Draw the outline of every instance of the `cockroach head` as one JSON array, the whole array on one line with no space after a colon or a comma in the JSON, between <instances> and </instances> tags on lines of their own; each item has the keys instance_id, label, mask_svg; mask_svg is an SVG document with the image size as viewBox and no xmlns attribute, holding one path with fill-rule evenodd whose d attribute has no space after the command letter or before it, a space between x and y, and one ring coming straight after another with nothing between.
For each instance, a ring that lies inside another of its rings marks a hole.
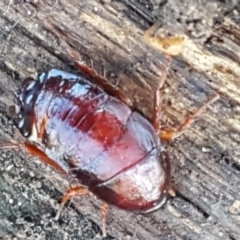
<instances>
[{"instance_id":1,"label":"cockroach head","mask_svg":"<svg viewBox=\"0 0 240 240\"><path fill-rule=\"evenodd\" d=\"M33 103L35 102L38 92L39 91L41 87L35 79L31 78L26 78L23 82L21 89L20 89L15 92L15 96L17 100L17 103L14 108L15 112L15 114L18 118L18 122L17 126L24 137L28 137L31 133L32 126L34 122L34 114Z\"/></svg>"}]
</instances>

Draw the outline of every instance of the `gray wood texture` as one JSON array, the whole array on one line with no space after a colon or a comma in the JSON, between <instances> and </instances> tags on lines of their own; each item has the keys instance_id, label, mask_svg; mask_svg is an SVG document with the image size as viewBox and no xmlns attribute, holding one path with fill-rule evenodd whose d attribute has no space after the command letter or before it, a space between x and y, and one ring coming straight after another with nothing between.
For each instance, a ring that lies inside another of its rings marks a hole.
<instances>
[{"instance_id":1,"label":"gray wood texture","mask_svg":"<svg viewBox=\"0 0 240 240\"><path fill-rule=\"evenodd\" d=\"M162 143L169 153L172 164L172 180L177 196L170 199L166 205L158 211L147 215L134 214L119 210L112 206L109 208L107 222L108 239L213 240L240 240L240 145L240 93L240 70L239 66L240 46L240 6L237 1L191 1L153 1L123 1L38 0L1 0L0 5L0 106L2 110L0 117L0 140L17 139L18 135L12 120L5 111L13 102L13 91L19 87L23 79L29 76L36 77L38 73L54 68L77 72L64 47L60 45L57 37L47 29L49 19L60 27L66 34L69 43L76 49L84 60L93 66L98 73L107 77L112 84L119 86L122 92L132 99L135 107L150 119L152 115L153 101L153 94L164 67L165 56L158 50L145 43L143 33L159 18L162 23L159 30L165 34L182 35L184 39L178 56L174 57L164 88L163 113L163 126L176 127L193 111L216 93L220 94L220 99L206 110L190 128L186 129L182 135L170 143ZM70 185L77 182L58 173L38 160L23 153L12 150L0 150L0 238L5 239L101 239L101 222L99 212L100 201L93 196L73 199L72 204L67 204L58 223L54 219L62 195Z\"/></svg>"}]
</instances>

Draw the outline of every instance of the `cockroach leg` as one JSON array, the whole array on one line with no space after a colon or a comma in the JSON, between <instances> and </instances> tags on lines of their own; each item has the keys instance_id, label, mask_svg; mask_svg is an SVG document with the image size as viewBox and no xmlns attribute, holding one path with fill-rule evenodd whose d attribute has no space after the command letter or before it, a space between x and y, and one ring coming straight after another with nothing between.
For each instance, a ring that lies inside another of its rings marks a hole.
<instances>
[{"instance_id":1,"label":"cockroach leg","mask_svg":"<svg viewBox=\"0 0 240 240\"><path fill-rule=\"evenodd\" d=\"M26 151L31 155L38 158L43 162L51 166L55 169L61 172L62 173L66 174L69 173L65 170L58 164L53 160L46 155L43 151L39 150L36 146L31 144L27 142L26 141L23 145L22 143L22 148Z\"/></svg>"},{"instance_id":2,"label":"cockroach leg","mask_svg":"<svg viewBox=\"0 0 240 240\"><path fill-rule=\"evenodd\" d=\"M27 142L22 143L8 142L7 142L0 145L0 149L13 149L22 151L26 151L28 153L32 156L39 158L42 162L44 162L49 165L50 165L55 169L61 172L62 173L67 174L67 172L59 165L54 161L48 157L45 153L40 150L34 145L31 144Z\"/></svg>"},{"instance_id":3,"label":"cockroach leg","mask_svg":"<svg viewBox=\"0 0 240 240\"><path fill-rule=\"evenodd\" d=\"M0 145L0 149L20 149L20 144L19 143L11 142L6 142L1 144Z\"/></svg>"},{"instance_id":4,"label":"cockroach leg","mask_svg":"<svg viewBox=\"0 0 240 240\"><path fill-rule=\"evenodd\" d=\"M171 59L172 60L170 56L166 56L166 62L162 72L162 76L160 77L158 85L156 90L154 94L154 105L153 118L152 122L155 129L158 135L160 134L161 128L161 119L162 113L161 109L162 101L162 89L166 79L171 63Z\"/></svg>"},{"instance_id":5,"label":"cockroach leg","mask_svg":"<svg viewBox=\"0 0 240 240\"><path fill-rule=\"evenodd\" d=\"M153 118L152 122L155 129L160 139L165 141L169 141L174 139L180 135L181 135L184 130L185 129L190 126L201 113L209 106L217 100L219 99L219 94L217 94L210 99L201 106L190 116L175 130L169 131L164 131L161 127L161 116L162 110L161 112L162 96L162 89L168 73L171 62L171 57L167 55L166 56L166 63L161 77L159 80L158 86L155 92L154 99L154 107Z\"/></svg>"},{"instance_id":6,"label":"cockroach leg","mask_svg":"<svg viewBox=\"0 0 240 240\"><path fill-rule=\"evenodd\" d=\"M85 187L81 186L77 186L72 188L71 188L67 190L67 191L64 195L61 201L61 203L58 211L55 217L55 220L58 220L62 210L67 201L76 196L88 195L89 194L89 190Z\"/></svg>"},{"instance_id":7,"label":"cockroach leg","mask_svg":"<svg viewBox=\"0 0 240 240\"><path fill-rule=\"evenodd\" d=\"M88 76L92 78L95 82L98 85L102 87L105 91L114 96L116 96L126 104L127 106L132 107L133 105L132 101L126 96L118 89L114 87L103 77L98 75L96 71L88 66L83 61L79 60L78 54L75 50L68 46L67 49L68 52L70 56L75 63L76 67Z\"/></svg>"},{"instance_id":8,"label":"cockroach leg","mask_svg":"<svg viewBox=\"0 0 240 240\"><path fill-rule=\"evenodd\" d=\"M55 220L58 220L62 211L63 208L67 201L72 199L73 197L78 196L85 196L90 194L89 190L86 187L82 186L78 186L71 188L67 190L67 191L64 195L61 201L61 203L57 213L55 217ZM106 235L106 220L108 205L105 203L103 203L100 209L100 213L103 225L103 226L102 230L104 238Z\"/></svg>"},{"instance_id":9,"label":"cockroach leg","mask_svg":"<svg viewBox=\"0 0 240 240\"><path fill-rule=\"evenodd\" d=\"M106 237L106 219L108 207L109 206L105 203L103 203L100 209L100 212L103 225L102 231L103 233L103 237Z\"/></svg>"},{"instance_id":10,"label":"cockroach leg","mask_svg":"<svg viewBox=\"0 0 240 240\"><path fill-rule=\"evenodd\" d=\"M219 95L217 93L216 95L211 98L211 99L206 102L201 106L190 116L175 130L173 131L163 131L159 133L159 136L161 140L169 141L173 139L174 139L180 135L181 135L184 130L185 129L190 126L203 111L212 104L219 99Z\"/></svg>"},{"instance_id":11,"label":"cockroach leg","mask_svg":"<svg viewBox=\"0 0 240 240\"><path fill-rule=\"evenodd\" d=\"M58 37L58 38L61 43L66 49L68 53L72 59L78 69L82 71L85 74L94 80L96 84L100 86L107 92L112 95L116 97L116 96L126 104L127 106L132 107L133 105L132 101L118 89L111 84L110 85L109 81L102 76L98 75L98 74L94 69L90 67L80 59L78 52L73 49L67 42L67 38L64 32L50 20L46 20L48 21L45 21L45 27Z\"/></svg>"}]
</instances>

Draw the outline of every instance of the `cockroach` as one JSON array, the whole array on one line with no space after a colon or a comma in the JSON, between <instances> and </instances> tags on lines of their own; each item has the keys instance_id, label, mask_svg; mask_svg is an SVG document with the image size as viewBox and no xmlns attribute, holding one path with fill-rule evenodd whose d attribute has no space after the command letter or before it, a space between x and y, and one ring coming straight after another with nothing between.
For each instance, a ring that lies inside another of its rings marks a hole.
<instances>
[{"instance_id":1,"label":"cockroach","mask_svg":"<svg viewBox=\"0 0 240 240\"><path fill-rule=\"evenodd\" d=\"M162 131L160 126L162 89L171 60L167 61L165 69L159 81L154 97L154 110L152 122L150 122L139 113L131 109L131 101L105 79L97 74L93 69L78 59L78 53L68 45L62 33L58 32L58 37L61 33L60 39L66 47L77 68L86 75L77 75L56 69L40 74L38 79L27 78L23 81L22 88L16 92L19 120L17 126L19 130L24 137L26 141L5 143L1 148L15 148L22 149L45 162L61 172L74 175L81 185L70 189L65 193L56 217L57 219L63 206L72 196L92 193L104 202L101 208L101 215L103 223L103 235L106 235L105 225L106 219L107 203L122 209L142 213L148 213L161 207L166 201L168 195L175 195L170 185L171 169L167 152L162 146L160 140L170 140L181 134L182 130L190 125L201 112L218 98L217 95L204 104L175 131Z\"/></svg>"}]
</instances>

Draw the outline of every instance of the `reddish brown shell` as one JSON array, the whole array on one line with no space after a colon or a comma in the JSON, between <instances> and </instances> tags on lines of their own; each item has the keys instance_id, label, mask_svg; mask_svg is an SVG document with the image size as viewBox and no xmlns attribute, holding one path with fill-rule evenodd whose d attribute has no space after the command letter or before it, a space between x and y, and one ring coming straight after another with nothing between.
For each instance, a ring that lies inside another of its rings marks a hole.
<instances>
[{"instance_id":1,"label":"reddish brown shell","mask_svg":"<svg viewBox=\"0 0 240 240\"><path fill-rule=\"evenodd\" d=\"M88 187L90 191L106 202L120 208L133 211L146 212L156 209L162 205L166 199L170 175L170 164L166 153L162 148L160 141L151 124L142 116L138 113L133 111L118 99L105 93L102 89L88 81L85 77L76 75L53 69L40 75L38 80L26 79L21 90L17 94L21 109L18 128L31 144L50 158L66 172L70 172L76 176L80 183Z\"/></svg>"}]
</instances>

